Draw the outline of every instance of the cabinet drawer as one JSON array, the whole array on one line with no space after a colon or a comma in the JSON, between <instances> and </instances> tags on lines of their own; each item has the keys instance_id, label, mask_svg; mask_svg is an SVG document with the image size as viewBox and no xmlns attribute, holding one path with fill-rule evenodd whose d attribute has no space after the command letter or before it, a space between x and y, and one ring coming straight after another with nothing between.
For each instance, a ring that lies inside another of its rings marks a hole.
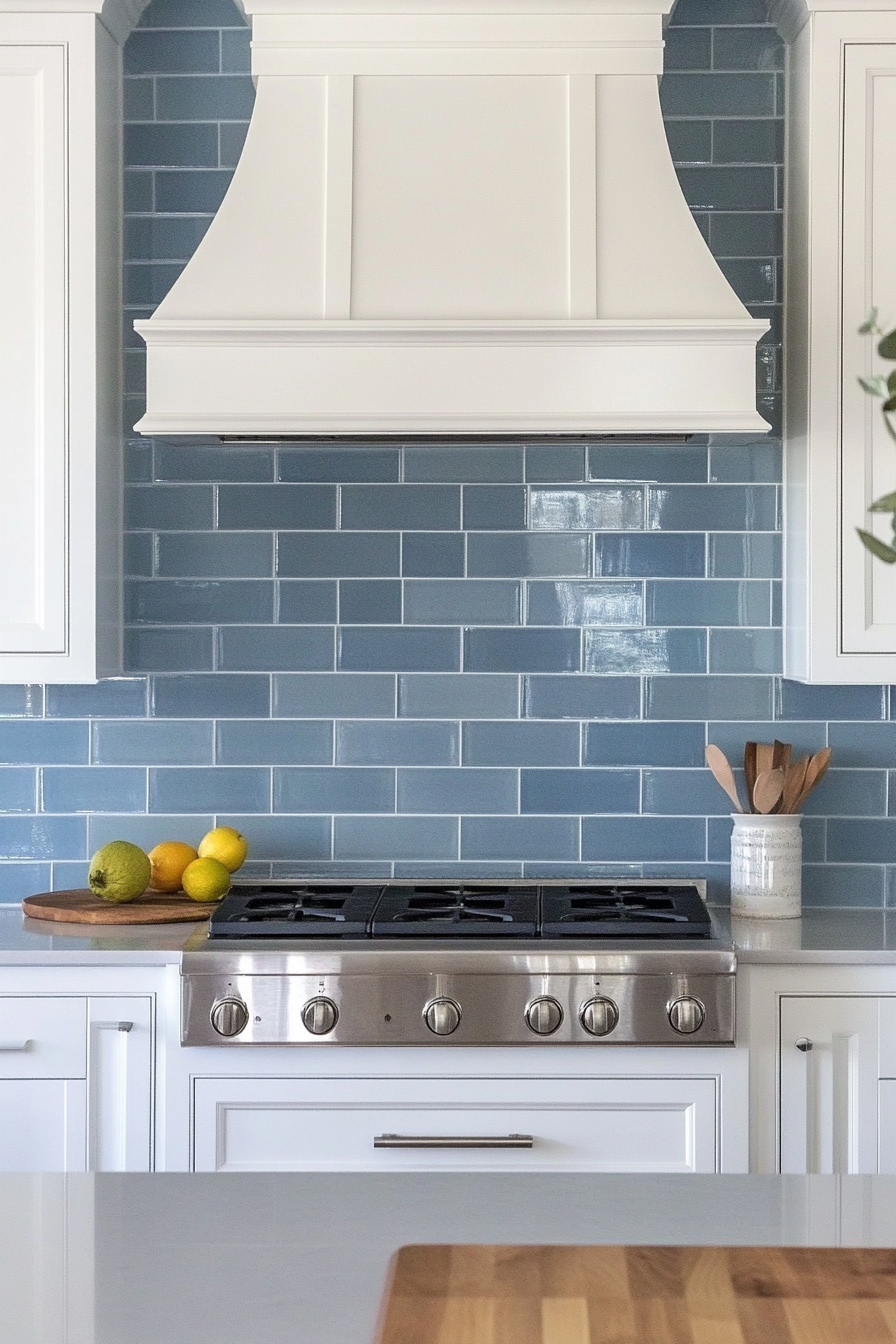
<instances>
[{"instance_id":1,"label":"cabinet drawer","mask_svg":"<svg viewBox=\"0 0 896 1344\"><path fill-rule=\"evenodd\" d=\"M86 999L82 997L0 996L0 1078L82 1078L86 1076L87 1037L86 1024Z\"/></svg>"},{"instance_id":2,"label":"cabinet drawer","mask_svg":"<svg viewBox=\"0 0 896 1344\"><path fill-rule=\"evenodd\" d=\"M713 1172L717 1170L717 1079L701 1078L480 1079L470 1078L389 1079L201 1078L194 1080L194 1169L202 1171L323 1170L519 1170ZM490 1145L510 1136L532 1137L531 1147L499 1147ZM463 1139L469 1147L439 1147L438 1140ZM421 1146L395 1146L394 1136L414 1141Z\"/></svg>"}]
</instances>

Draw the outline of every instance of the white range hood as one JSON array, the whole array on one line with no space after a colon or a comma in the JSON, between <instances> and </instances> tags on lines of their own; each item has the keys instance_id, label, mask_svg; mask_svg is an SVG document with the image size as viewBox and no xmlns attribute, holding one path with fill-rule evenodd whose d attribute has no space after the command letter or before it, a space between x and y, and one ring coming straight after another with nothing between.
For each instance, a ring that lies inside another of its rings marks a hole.
<instances>
[{"instance_id":1,"label":"white range hood","mask_svg":"<svg viewBox=\"0 0 896 1344\"><path fill-rule=\"evenodd\" d=\"M148 411L137 427L142 433L271 436L659 434L767 430L755 407L755 346L768 324L751 318L718 268L687 208L671 162L659 104L663 18L673 0L451 0L397 0L242 0L252 24L256 104L244 151L227 196L194 257L151 319L134 324L148 345Z\"/></svg>"}]
</instances>

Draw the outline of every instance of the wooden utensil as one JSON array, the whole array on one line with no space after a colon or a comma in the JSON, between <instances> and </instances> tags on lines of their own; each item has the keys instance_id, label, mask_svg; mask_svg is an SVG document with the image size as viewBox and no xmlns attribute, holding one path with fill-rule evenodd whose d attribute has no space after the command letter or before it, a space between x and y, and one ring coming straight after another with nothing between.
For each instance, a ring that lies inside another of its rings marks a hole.
<instances>
[{"instance_id":1,"label":"wooden utensil","mask_svg":"<svg viewBox=\"0 0 896 1344\"><path fill-rule=\"evenodd\" d=\"M810 758L806 756L788 766L785 772L785 780L780 809L781 813L792 814L797 811L802 792L805 785L806 772L809 764Z\"/></svg>"},{"instance_id":2,"label":"wooden utensil","mask_svg":"<svg viewBox=\"0 0 896 1344\"><path fill-rule=\"evenodd\" d=\"M769 814L780 799L784 784L784 772L778 768L759 773L754 790L754 796L755 812L762 814Z\"/></svg>"},{"instance_id":3,"label":"wooden utensil","mask_svg":"<svg viewBox=\"0 0 896 1344\"><path fill-rule=\"evenodd\" d=\"M832 753L832 749L828 747L820 750L811 757L807 769L803 789L797 801L795 810L799 810L807 797L822 779L828 768Z\"/></svg>"},{"instance_id":4,"label":"wooden utensil","mask_svg":"<svg viewBox=\"0 0 896 1344\"><path fill-rule=\"evenodd\" d=\"M728 759L718 746L709 743L705 750L705 759L716 780L731 800L737 813L743 813L744 809L741 804L733 771Z\"/></svg>"},{"instance_id":5,"label":"wooden utensil","mask_svg":"<svg viewBox=\"0 0 896 1344\"><path fill-rule=\"evenodd\" d=\"M24 913L34 918L60 922L99 925L129 925L198 922L208 918L216 903L195 902L183 893L167 894L148 891L131 902L113 903L98 898L88 889L73 889L29 896L22 901Z\"/></svg>"},{"instance_id":6,"label":"wooden utensil","mask_svg":"<svg viewBox=\"0 0 896 1344\"><path fill-rule=\"evenodd\" d=\"M757 743L757 781L759 775L767 772L775 768L774 757L775 753L773 744L765 743Z\"/></svg>"},{"instance_id":7,"label":"wooden utensil","mask_svg":"<svg viewBox=\"0 0 896 1344\"><path fill-rule=\"evenodd\" d=\"M745 743L744 758L744 766L745 784L749 810L754 813L753 796L757 774L757 750L758 744L754 741L749 741Z\"/></svg>"}]
</instances>

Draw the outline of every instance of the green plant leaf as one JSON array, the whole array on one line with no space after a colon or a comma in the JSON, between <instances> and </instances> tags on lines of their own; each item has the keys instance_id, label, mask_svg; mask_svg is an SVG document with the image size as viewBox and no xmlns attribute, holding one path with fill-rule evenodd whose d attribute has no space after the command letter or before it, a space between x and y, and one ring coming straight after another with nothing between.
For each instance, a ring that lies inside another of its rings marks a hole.
<instances>
[{"instance_id":1,"label":"green plant leaf","mask_svg":"<svg viewBox=\"0 0 896 1344\"><path fill-rule=\"evenodd\" d=\"M887 397L889 392L888 380L881 376L874 376L870 377L859 377L858 382L866 392L874 396L883 397Z\"/></svg>"},{"instance_id":2,"label":"green plant leaf","mask_svg":"<svg viewBox=\"0 0 896 1344\"><path fill-rule=\"evenodd\" d=\"M878 330L878 324L879 310L874 306L858 330L859 334L876 334Z\"/></svg>"},{"instance_id":3,"label":"green plant leaf","mask_svg":"<svg viewBox=\"0 0 896 1344\"><path fill-rule=\"evenodd\" d=\"M883 358L891 360L896 360L896 330L893 330L884 336L878 344L878 353Z\"/></svg>"},{"instance_id":4,"label":"green plant leaf","mask_svg":"<svg viewBox=\"0 0 896 1344\"><path fill-rule=\"evenodd\" d=\"M884 513L888 513L896 511L896 490L876 500L869 505L869 511Z\"/></svg>"},{"instance_id":5,"label":"green plant leaf","mask_svg":"<svg viewBox=\"0 0 896 1344\"><path fill-rule=\"evenodd\" d=\"M856 529L858 535L865 546L871 553L885 563L890 564L896 563L896 549L892 548L881 541L874 535L861 529Z\"/></svg>"}]
</instances>

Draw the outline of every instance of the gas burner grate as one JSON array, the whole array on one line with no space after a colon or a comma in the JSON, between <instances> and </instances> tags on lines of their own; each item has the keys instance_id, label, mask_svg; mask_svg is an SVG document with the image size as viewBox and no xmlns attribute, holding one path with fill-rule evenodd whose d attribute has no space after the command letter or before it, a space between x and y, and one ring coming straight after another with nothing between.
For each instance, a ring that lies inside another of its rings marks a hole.
<instances>
[{"instance_id":1,"label":"gas burner grate","mask_svg":"<svg viewBox=\"0 0 896 1344\"><path fill-rule=\"evenodd\" d=\"M704 938L713 936L710 917L696 887L631 887L599 884L542 889L540 932L544 938L596 937Z\"/></svg>"},{"instance_id":2,"label":"gas burner grate","mask_svg":"<svg viewBox=\"0 0 896 1344\"><path fill-rule=\"evenodd\" d=\"M537 933L537 888L492 885L463 885L442 886L386 886L374 913L372 932L373 938L402 937L460 938L473 937L535 937Z\"/></svg>"},{"instance_id":3,"label":"gas burner grate","mask_svg":"<svg viewBox=\"0 0 896 1344\"><path fill-rule=\"evenodd\" d=\"M229 894L213 912L208 936L218 938L364 938L381 888L377 886L332 886L298 884L285 886L264 885L242 886Z\"/></svg>"}]
</instances>

